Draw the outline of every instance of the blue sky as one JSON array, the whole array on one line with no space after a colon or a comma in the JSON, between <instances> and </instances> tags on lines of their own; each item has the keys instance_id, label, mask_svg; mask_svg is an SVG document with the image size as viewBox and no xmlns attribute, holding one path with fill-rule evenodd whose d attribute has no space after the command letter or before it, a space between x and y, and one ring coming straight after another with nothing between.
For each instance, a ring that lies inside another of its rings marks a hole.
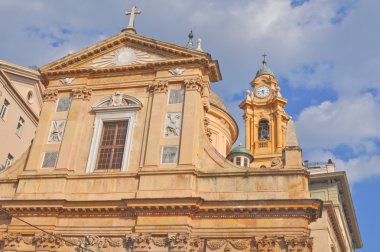
<instances>
[{"instance_id":1,"label":"blue sky","mask_svg":"<svg viewBox=\"0 0 380 252\"><path fill-rule=\"evenodd\" d=\"M143 13L136 18L137 32L145 36L181 45L186 45L188 32L192 29L196 38L201 37L203 41L203 48L219 61L223 78L221 82L213 84L213 90L223 98L230 112L239 124L240 132L244 132L241 110L238 106L261 64L261 55L265 52L268 56L269 65L278 78L282 93L289 101L286 110L294 119L297 127L300 144L303 149L304 158L313 161L325 161L331 157L339 170L347 171L364 243L363 251L376 251L379 240L376 232L380 225L375 209L379 209L379 200L373 196L380 187L380 74L380 35L378 31L380 2L375 0L267 0L247 1L243 0L185 1L172 0L150 1L137 1L115 0L111 1L89 0L44 1L40 0L0 0L0 58L23 66L41 66L61 57L112 36L128 25L128 18L122 14L135 3ZM244 142L245 135L241 134L237 143Z\"/></svg>"}]
</instances>

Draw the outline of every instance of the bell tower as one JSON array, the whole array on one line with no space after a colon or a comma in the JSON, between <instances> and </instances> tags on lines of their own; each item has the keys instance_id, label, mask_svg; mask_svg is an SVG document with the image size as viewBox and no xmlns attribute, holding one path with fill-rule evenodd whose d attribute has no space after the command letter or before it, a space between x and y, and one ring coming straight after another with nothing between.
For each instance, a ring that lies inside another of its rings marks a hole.
<instances>
[{"instance_id":1,"label":"bell tower","mask_svg":"<svg viewBox=\"0 0 380 252\"><path fill-rule=\"evenodd\" d=\"M270 167L273 160L282 157L282 151L285 146L285 141L286 127L289 117L284 110L287 100L281 96L277 80L274 74L267 65L266 56L264 53L261 67L257 72L255 78L250 84L254 90L247 90L245 100L238 106L244 110L245 130L245 143L247 148L254 157L255 162L251 164L258 167Z\"/></svg>"}]
</instances>

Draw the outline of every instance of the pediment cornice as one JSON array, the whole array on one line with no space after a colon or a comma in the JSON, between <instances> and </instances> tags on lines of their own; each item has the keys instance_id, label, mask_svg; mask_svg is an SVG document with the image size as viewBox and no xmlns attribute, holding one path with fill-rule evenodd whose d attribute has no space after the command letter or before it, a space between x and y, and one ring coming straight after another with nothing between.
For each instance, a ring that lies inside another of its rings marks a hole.
<instances>
[{"instance_id":1,"label":"pediment cornice","mask_svg":"<svg viewBox=\"0 0 380 252\"><path fill-rule=\"evenodd\" d=\"M144 70L156 69L162 67L168 67L191 64L204 67L210 70L212 82L215 82L221 79L218 63L216 60L212 60L210 55L207 53L190 49L169 43L156 40L139 35L126 32L122 32L116 35L89 47L55 61L40 68L40 71L44 78L50 79L60 76L89 75L105 73L110 74L114 73L116 74L127 71ZM98 58L114 51L122 49L124 47L128 47L143 51L152 53L164 56L158 60L145 63L139 63L121 66L115 65L104 67L92 67L90 63Z\"/></svg>"}]
</instances>

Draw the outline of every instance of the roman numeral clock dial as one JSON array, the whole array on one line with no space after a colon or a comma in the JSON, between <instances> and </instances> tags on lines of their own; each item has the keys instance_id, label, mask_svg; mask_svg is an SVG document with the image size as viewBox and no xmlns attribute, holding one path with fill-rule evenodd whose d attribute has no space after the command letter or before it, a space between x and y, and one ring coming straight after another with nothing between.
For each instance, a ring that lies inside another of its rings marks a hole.
<instances>
[{"instance_id":1,"label":"roman numeral clock dial","mask_svg":"<svg viewBox=\"0 0 380 252\"><path fill-rule=\"evenodd\" d=\"M255 95L260 98L262 98L267 97L270 93L270 88L268 86L264 85L260 86L255 89Z\"/></svg>"}]
</instances>

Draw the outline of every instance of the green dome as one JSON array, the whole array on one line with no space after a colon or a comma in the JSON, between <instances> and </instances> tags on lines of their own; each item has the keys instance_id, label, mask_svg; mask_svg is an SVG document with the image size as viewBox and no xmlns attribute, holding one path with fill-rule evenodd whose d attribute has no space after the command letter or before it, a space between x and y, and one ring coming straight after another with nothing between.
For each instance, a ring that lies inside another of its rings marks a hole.
<instances>
[{"instance_id":1,"label":"green dome","mask_svg":"<svg viewBox=\"0 0 380 252\"><path fill-rule=\"evenodd\" d=\"M267 74L275 76L271 69L264 63L262 67L263 68L261 68L257 71L256 76L257 77L264 74Z\"/></svg>"},{"instance_id":2,"label":"green dome","mask_svg":"<svg viewBox=\"0 0 380 252\"><path fill-rule=\"evenodd\" d=\"M241 145L237 146L231 149L230 153L228 154L227 158L232 155L237 154L244 154L249 157L251 162L253 161L253 157L250 152L247 148Z\"/></svg>"}]
</instances>

